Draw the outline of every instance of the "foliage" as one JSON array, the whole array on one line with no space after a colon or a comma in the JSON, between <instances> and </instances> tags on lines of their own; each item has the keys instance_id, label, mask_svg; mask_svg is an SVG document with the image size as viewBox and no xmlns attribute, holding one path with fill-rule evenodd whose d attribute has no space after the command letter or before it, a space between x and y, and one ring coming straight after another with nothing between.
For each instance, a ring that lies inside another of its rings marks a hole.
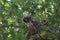
<instances>
[{"instance_id":1,"label":"foliage","mask_svg":"<svg viewBox=\"0 0 60 40\"><path fill-rule=\"evenodd\" d=\"M51 40L60 40L60 33L59 35L60 31L59 33L60 27L60 0L0 0L0 40L25 40L25 34L27 30L27 26L26 25L22 20L24 16L29 15L33 16L37 19L42 21L44 24L44 20L46 20L48 23L46 25L48 28L43 28L45 29L45 30L41 30L41 36L45 38L46 38L46 36ZM45 31L47 29L49 29L50 26L51 27L51 31L55 33L53 33Z\"/></svg>"}]
</instances>

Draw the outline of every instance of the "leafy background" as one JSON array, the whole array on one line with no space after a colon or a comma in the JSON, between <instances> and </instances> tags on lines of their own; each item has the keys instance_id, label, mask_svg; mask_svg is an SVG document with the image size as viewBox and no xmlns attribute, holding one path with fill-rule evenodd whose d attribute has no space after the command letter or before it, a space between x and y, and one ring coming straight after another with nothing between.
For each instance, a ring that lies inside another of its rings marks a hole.
<instances>
[{"instance_id":1,"label":"leafy background","mask_svg":"<svg viewBox=\"0 0 60 40\"><path fill-rule=\"evenodd\" d=\"M34 16L36 20L41 20L44 24L44 20L48 21L48 22L45 26L49 28L43 28L46 29L44 30L41 30L41 36L45 38L47 37L51 40L60 40L60 31L59 33L60 29L60 0L0 0L0 40L25 40L25 35L27 30L27 26L22 20L24 16L29 15ZM51 26L51 30L50 28L51 32L44 31L46 30L47 29L48 30ZM48 34L48 35L47 36L47 34Z\"/></svg>"}]
</instances>

